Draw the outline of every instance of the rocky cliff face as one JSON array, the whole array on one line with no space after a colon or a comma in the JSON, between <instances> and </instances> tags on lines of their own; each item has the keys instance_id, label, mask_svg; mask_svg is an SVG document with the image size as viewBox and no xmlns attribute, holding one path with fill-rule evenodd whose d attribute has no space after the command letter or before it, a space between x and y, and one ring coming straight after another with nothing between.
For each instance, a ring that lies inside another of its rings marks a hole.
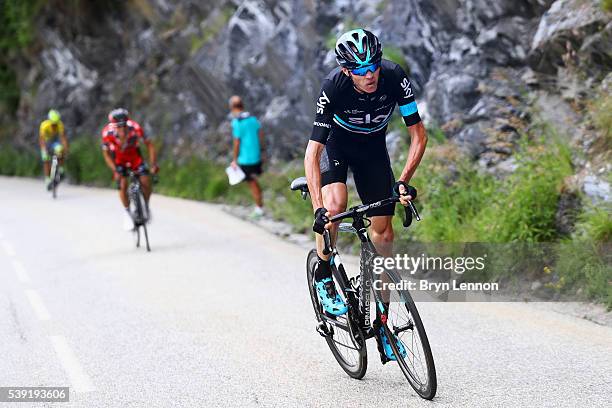
<instances>
[{"instance_id":1,"label":"rocky cliff face","mask_svg":"<svg viewBox=\"0 0 612 408\"><path fill-rule=\"evenodd\" d=\"M36 51L16 58L21 95L18 116L21 142L31 144L37 123L51 105L61 110L73 134L97 134L109 109L118 105L127 106L151 134L162 137L173 146L194 145L213 157L227 149L226 102L234 92L245 96L247 107L261 118L271 141L269 155L281 159L300 156L308 138L314 109L313 103L323 77L336 63L327 45L340 31L362 25L379 34L387 51L406 64L417 91L419 105L429 122L442 127L447 134L486 169L497 172L512 171L512 153L520 132L531 126L534 105L543 112L545 118L559 123L559 113L575 117L575 107L587 96L598 90L612 67L611 15L602 11L598 0L444 0L433 2L426 0L212 0L205 2L185 0L134 0L101 5L97 2L83 2L76 11L64 7L44 8L37 19ZM605 183L596 169L583 176L594 176L601 185L596 195L605 196ZM579 129L577 120L573 134L585 135L585 129Z\"/></svg>"}]
</instances>

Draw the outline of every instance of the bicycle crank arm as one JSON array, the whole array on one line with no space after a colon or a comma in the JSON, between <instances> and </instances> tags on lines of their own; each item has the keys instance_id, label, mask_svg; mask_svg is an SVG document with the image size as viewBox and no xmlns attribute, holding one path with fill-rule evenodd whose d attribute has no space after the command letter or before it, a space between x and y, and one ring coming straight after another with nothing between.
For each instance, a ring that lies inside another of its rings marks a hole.
<instances>
[{"instance_id":1,"label":"bicycle crank arm","mask_svg":"<svg viewBox=\"0 0 612 408\"><path fill-rule=\"evenodd\" d=\"M338 321L323 314L320 314L320 316L324 322L328 323L341 329L347 331L349 330L348 324L343 323Z\"/></svg>"}]
</instances>

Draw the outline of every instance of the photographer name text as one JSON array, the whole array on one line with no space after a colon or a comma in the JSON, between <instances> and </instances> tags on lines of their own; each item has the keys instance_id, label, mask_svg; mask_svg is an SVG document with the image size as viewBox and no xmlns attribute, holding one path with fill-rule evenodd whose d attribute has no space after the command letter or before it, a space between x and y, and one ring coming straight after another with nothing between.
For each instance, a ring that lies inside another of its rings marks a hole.
<instances>
[{"instance_id":1,"label":"photographer name text","mask_svg":"<svg viewBox=\"0 0 612 408\"><path fill-rule=\"evenodd\" d=\"M376 290L408 290L413 291L417 290L438 292L459 291L499 291L499 284L496 282L459 282L456 280L452 280L449 282L435 282L424 279L416 280L412 281L404 280L397 282L385 282L382 280L378 279L373 281L373 288Z\"/></svg>"}]
</instances>

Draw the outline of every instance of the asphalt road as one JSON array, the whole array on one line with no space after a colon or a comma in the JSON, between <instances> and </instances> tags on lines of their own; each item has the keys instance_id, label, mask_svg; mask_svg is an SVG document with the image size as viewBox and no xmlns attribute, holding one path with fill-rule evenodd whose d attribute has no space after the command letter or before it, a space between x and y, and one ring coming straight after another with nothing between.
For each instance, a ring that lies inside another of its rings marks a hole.
<instances>
[{"instance_id":1,"label":"asphalt road","mask_svg":"<svg viewBox=\"0 0 612 408\"><path fill-rule=\"evenodd\" d=\"M239 406L497 407L502 406L529 407L608 407L612 405L612 328L555 312L545 305L506 303L422 303L418 305L430 339L438 374L438 393L433 402L422 401L406 383L397 365L381 365L374 343L370 344L368 373L362 381L349 379L336 363L326 345L314 329L314 319L305 282L305 250L223 212L218 206L158 196L152 198L151 254L135 248L132 234L121 230L122 211L115 191L62 185L56 202L44 191L41 181L0 177L0 386L71 386L70 402L34 406L82 407Z\"/></svg>"}]
</instances>

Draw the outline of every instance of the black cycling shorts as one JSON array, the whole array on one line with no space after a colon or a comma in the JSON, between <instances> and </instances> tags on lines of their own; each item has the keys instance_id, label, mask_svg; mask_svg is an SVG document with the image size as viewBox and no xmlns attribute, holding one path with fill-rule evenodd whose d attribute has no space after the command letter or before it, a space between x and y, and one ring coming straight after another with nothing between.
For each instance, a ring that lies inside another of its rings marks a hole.
<instances>
[{"instance_id":1,"label":"black cycling shorts","mask_svg":"<svg viewBox=\"0 0 612 408\"><path fill-rule=\"evenodd\" d=\"M263 163L259 162L258 163L250 165L239 165L239 166L245 174L245 179L243 180L247 181L254 180L256 175L257 176L262 174L262 164Z\"/></svg>"},{"instance_id":2,"label":"black cycling shorts","mask_svg":"<svg viewBox=\"0 0 612 408\"><path fill-rule=\"evenodd\" d=\"M149 171L148 167L146 163L143 163L137 167L137 168L133 170L136 175L141 176L148 175ZM127 177L128 175L128 169L126 166L120 165L116 165L116 169L118 174L123 177Z\"/></svg>"},{"instance_id":3,"label":"black cycling shorts","mask_svg":"<svg viewBox=\"0 0 612 408\"><path fill-rule=\"evenodd\" d=\"M343 135L339 132L333 132L327 142L320 161L322 187L337 182L346 184L348 168L352 171L358 194L363 203L367 204L388 198L392 195L395 182L387 149L384 134L375 136ZM395 204L376 208L368 211L367 216L389 216L394 214Z\"/></svg>"}]
</instances>

